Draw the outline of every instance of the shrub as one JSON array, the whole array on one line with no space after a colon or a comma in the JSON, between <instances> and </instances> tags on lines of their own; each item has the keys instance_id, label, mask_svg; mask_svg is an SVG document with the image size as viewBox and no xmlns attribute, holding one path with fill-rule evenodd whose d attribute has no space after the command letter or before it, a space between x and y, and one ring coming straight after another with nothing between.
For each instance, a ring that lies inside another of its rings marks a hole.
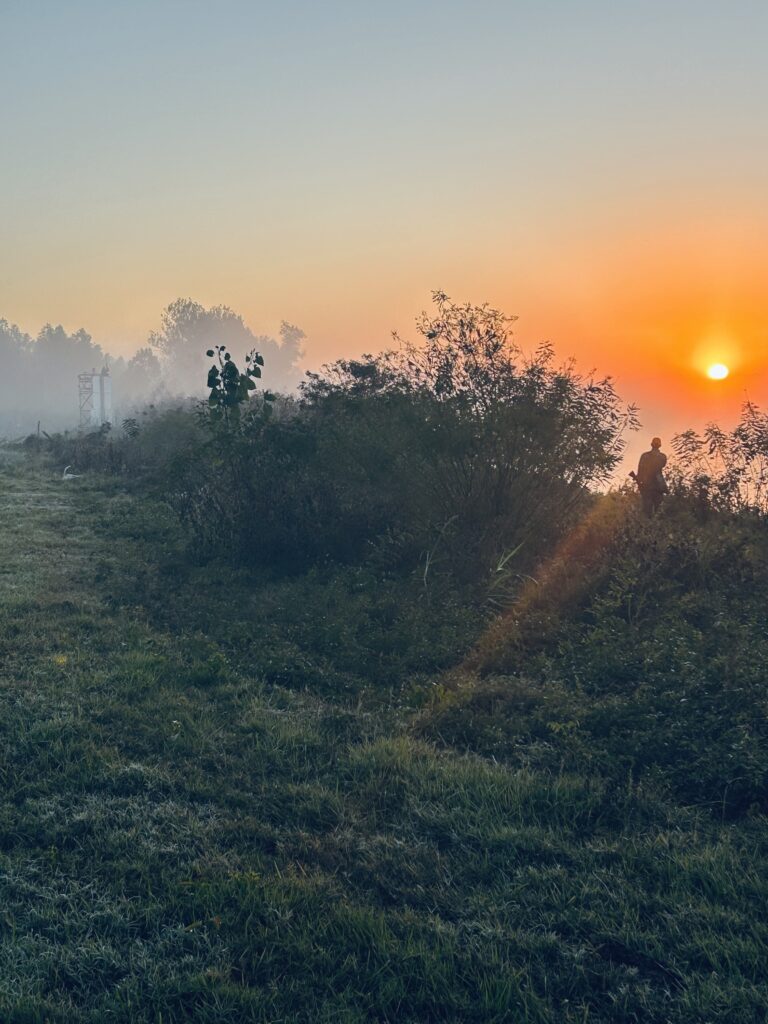
<instances>
[{"instance_id":1,"label":"shrub","mask_svg":"<svg viewBox=\"0 0 768 1024\"><path fill-rule=\"evenodd\" d=\"M674 437L673 444L680 472L679 486L696 495L700 507L740 512L749 511L764 517L768 512L768 414L762 412L752 403L748 402L743 405L740 421L732 431L726 431L715 424L708 424L702 436L692 429Z\"/></svg>"},{"instance_id":2,"label":"shrub","mask_svg":"<svg viewBox=\"0 0 768 1024\"><path fill-rule=\"evenodd\" d=\"M607 538L599 559L581 565L580 587L564 590L566 613L556 614L557 588L528 600L524 592L506 616L493 624L465 665L484 672L486 679L465 671L458 687L448 687L419 721L419 732L462 747L512 761L599 771L607 777L654 780L688 803L703 804L730 816L768 807L768 702L765 689L768 640L764 627L764 610L768 597L768 540L761 525L750 516L714 512L701 524L694 501L679 494L671 498L664 513L652 522L631 514Z\"/></svg>"}]
</instances>

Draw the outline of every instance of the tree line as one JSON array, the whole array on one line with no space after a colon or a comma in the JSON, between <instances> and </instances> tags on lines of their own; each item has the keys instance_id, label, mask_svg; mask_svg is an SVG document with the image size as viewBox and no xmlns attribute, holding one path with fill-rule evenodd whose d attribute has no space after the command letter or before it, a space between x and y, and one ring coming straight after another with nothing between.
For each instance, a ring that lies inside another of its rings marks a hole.
<instances>
[{"instance_id":1,"label":"tree line","mask_svg":"<svg viewBox=\"0 0 768 1024\"><path fill-rule=\"evenodd\" d=\"M289 392L299 380L298 363L302 355L303 331L283 321L278 339L253 333L241 316L223 304L207 308L191 299L179 298L163 310L160 329L149 334L146 345L129 358L109 354L82 328L69 334L62 325L45 324L34 338L6 319L0 318L0 435L14 437L35 429L38 420L48 433L78 426L78 374L108 365L112 376L116 421L128 416L134 407L174 396L202 394L205 379L206 351L212 343L223 343L237 355L255 347L269 359L273 383Z\"/></svg>"}]
</instances>

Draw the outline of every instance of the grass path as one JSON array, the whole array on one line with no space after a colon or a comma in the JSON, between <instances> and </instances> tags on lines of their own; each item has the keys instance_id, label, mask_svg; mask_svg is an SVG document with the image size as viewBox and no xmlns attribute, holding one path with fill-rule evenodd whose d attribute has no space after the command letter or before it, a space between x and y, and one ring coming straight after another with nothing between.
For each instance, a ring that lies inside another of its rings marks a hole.
<instances>
[{"instance_id":1,"label":"grass path","mask_svg":"<svg viewBox=\"0 0 768 1024\"><path fill-rule=\"evenodd\" d=\"M92 480L64 483L50 470L4 452L0 464L0 1017L3 1022L335 1022L480 1022L759 1021L768 1010L765 988L768 833L760 821L725 828L631 788L611 792L600 780L514 773L480 759L448 756L409 738L405 722L306 692L268 687L212 638L217 603L194 576L195 615L188 618L177 530L160 509ZM157 614L157 580L164 600L178 609L172 617ZM144 579L156 581L151 595L140 596Z\"/></svg>"}]
</instances>

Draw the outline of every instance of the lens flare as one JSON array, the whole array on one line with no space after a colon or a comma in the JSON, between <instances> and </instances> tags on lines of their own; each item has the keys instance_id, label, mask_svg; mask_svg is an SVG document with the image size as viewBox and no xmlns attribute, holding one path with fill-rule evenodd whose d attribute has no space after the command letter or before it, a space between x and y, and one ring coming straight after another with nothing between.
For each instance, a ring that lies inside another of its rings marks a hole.
<instances>
[{"instance_id":1,"label":"lens flare","mask_svg":"<svg viewBox=\"0 0 768 1024\"><path fill-rule=\"evenodd\" d=\"M729 369L724 363L713 363L707 370L707 376L713 380L724 380L729 374Z\"/></svg>"}]
</instances>

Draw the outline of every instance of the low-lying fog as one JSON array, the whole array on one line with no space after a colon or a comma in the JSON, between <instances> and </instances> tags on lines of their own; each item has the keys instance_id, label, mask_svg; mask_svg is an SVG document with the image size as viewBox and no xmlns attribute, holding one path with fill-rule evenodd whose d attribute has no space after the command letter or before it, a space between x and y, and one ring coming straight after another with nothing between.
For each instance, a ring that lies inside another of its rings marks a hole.
<instances>
[{"instance_id":1,"label":"low-lying fog","mask_svg":"<svg viewBox=\"0 0 768 1024\"><path fill-rule=\"evenodd\" d=\"M238 314L223 305L207 309L190 299L178 299L163 310L160 330L149 333L147 343L130 358L112 357L82 328L69 335L62 326L44 325L34 338L0 316L0 437L18 438L38 428L48 432L77 428L80 417L78 375L108 368L112 384L112 418L117 424L139 405L169 397L201 394L205 391L206 369L210 362L204 353L214 345L226 345L235 359L254 347L264 356L270 388L277 391L292 391L300 378L299 364L304 333L298 328L283 321L278 339L253 333Z\"/></svg>"}]
</instances>

